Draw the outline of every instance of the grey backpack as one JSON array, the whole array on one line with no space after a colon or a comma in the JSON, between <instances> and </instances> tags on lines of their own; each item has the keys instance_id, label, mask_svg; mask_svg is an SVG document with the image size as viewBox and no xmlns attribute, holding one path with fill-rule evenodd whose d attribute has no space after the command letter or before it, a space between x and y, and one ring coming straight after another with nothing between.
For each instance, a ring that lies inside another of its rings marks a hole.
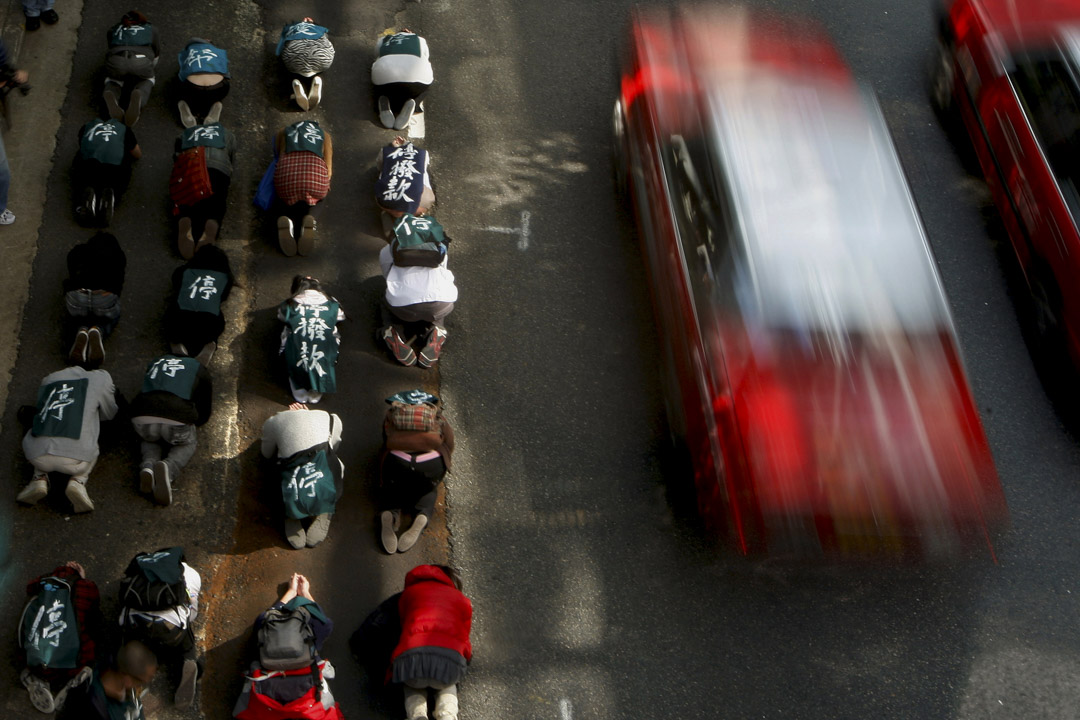
<instances>
[{"instance_id":1,"label":"grey backpack","mask_svg":"<svg viewBox=\"0 0 1080 720\"><path fill-rule=\"evenodd\" d=\"M261 667L266 670L295 670L310 666L317 661L314 632L310 624L311 614L305 607L291 610L287 608L271 609L265 613L263 624L258 633L259 659Z\"/></svg>"}]
</instances>

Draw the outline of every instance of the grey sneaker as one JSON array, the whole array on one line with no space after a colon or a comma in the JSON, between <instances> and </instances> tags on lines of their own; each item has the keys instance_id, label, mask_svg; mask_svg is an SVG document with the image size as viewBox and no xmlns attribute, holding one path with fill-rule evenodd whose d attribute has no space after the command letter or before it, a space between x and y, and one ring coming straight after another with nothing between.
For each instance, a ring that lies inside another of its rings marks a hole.
<instances>
[{"instance_id":1,"label":"grey sneaker","mask_svg":"<svg viewBox=\"0 0 1080 720\"><path fill-rule=\"evenodd\" d=\"M0 212L0 225L9 225L14 223L16 218L15 214L9 209L4 209L3 212Z\"/></svg>"},{"instance_id":2,"label":"grey sneaker","mask_svg":"<svg viewBox=\"0 0 1080 720\"><path fill-rule=\"evenodd\" d=\"M387 345L396 360L400 363L406 366L413 366L417 361L416 354L412 347L401 338L396 329L392 326L388 326L380 332L380 337Z\"/></svg>"},{"instance_id":3,"label":"grey sneaker","mask_svg":"<svg viewBox=\"0 0 1080 720\"><path fill-rule=\"evenodd\" d=\"M428 520L427 516L419 513L415 518L412 526L399 537L398 542L397 552L404 553L413 547L427 524Z\"/></svg>"},{"instance_id":4,"label":"grey sneaker","mask_svg":"<svg viewBox=\"0 0 1080 720\"><path fill-rule=\"evenodd\" d=\"M219 101L215 101L211 106L204 120L204 123L215 123L219 122L221 113L223 109L223 104Z\"/></svg>"},{"instance_id":5,"label":"grey sneaker","mask_svg":"<svg viewBox=\"0 0 1080 720\"><path fill-rule=\"evenodd\" d=\"M303 549L306 545L306 533L300 520L286 517L284 523L286 538L290 546L294 549Z\"/></svg>"},{"instance_id":6,"label":"grey sneaker","mask_svg":"<svg viewBox=\"0 0 1080 720\"><path fill-rule=\"evenodd\" d=\"M211 341L205 345L196 356L195 358L199 363L205 367L208 366L217 348L217 342Z\"/></svg>"},{"instance_id":7,"label":"grey sneaker","mask_svg":"<svg viewBox=\"0 0 1080 720\"><path fill-rule=\"evenodd\" d=\"M321 543L326 538L332 517L332 513L324 513L317 516L309 526L306 532L306 547L313 547Z\"/></svg>"},{"instance_id":8,"label":"grey sneaker","mask_svg":"<svg viewBox=\"0 0 1080 720\"><path fill-rule=\"evenodd\" d=\"M153 493L155 502L166 507L172 503L172 490L170 472L168 464L164 461L159 461L154 463L152 470L153 476Z\"/></svg>"},{"instance_id":9,"label":"grey sneaker","mask_svg":"<svg viewBox=\"0 0 1080 720\"><path fill-rule=\"evenodd\" d=\"M194 127L197 123L195 118L188 104L184 100L180 100L178 103L179 112L182 125L186 128Z\"/></svg>"},{"instance_id":10,"label":"grey sneaker","mask_svg":"<svg viewBox=\"0 0 1080 720\"><path fill-rule=\"evenodd\" d=\"M399 516L390 511L383 511L381 514L381 532L380 537L384 550L389 554L393 554L397 552L398 544L398 540L395 532L399 523Z\"/></svg>"},{"instance_id":11,"label":"grey sneaker","mask_svg":"<svg viewBox=\"0 0 1080 720\"><path fill-rule=\"evenodd\" d=\"M380 121L384 127L390 129L394 127L395 117L391 110L390 101L386 96L380 96L378 99L378 106Z\"/></svg>"},{"instance_id":12,"label":"grey sneaker","mask_svg":"<svg viewBox=\"0 0 1080 720\"><path fill-rule=\"evenodd\" d=\"M89 497L84 484L73 478L68 481L65 493L66 496L73 505L75 513L82 513L94 511L94 505L92 501Z\"/></svg>"},{"instance_id":13,"label":"grey sneaker","mask_svg":"<svg viewBox=\"0 0 1080 720\"><path fill-rule=\"evenodd\" d=\"M29 668L24 668L20 676L20 680L27 689L29 693L32 705L39 711L46 714L54 713L55 709L55 703L48 683L30 672Z\"/></svg>"}]
</instances>

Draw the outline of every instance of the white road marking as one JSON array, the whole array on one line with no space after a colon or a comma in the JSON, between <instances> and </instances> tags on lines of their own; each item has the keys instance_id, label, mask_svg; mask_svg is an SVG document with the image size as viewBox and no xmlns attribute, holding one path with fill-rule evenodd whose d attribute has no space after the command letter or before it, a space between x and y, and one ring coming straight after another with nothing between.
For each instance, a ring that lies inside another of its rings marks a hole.
<instances>
[{"instance_id":1,"label":"white road marking","mask_svg":"<svg viewBox=\"0 0 1080 720\"><path fill-rule=\"evenodd\" d=\"M569 700L564 698L559 701L560 720L572 720L572 706Z\"/></svg>"},{"instance_id":2,"label":"white road marking","mask_svg":"<svg viewBox=\"0 0 1080 720\"><path fill-rule=\"evenodd\" d=\"M483 228L484 231L500 233L501 234L518 235L519 239L517 245L519 249L526 250L529 246L531 212L526 210L521 212L521 226L514 228L491 226Z\"/></svg>"}]
</instances>

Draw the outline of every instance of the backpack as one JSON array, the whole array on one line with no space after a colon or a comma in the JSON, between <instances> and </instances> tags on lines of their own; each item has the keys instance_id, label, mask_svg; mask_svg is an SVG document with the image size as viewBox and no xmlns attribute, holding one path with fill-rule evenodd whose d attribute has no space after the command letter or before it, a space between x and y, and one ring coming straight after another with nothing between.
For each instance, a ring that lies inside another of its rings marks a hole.
<instances>
[{"instance_id":1,"label":"backpack","mask_svg":"<svg viewBox=\"0 0 1080 720\"><path fill-rule=\"evenodd\" d=\"M388 415L391 422L397 430L427 432L440 432L440 409L432 403L410 404L397 401L393 401L388 411Z\"/></svg>"},{"instance_id":2,"label":"backpack","mask_svg":"<svg viewBox=\"0 0 1080 720\"><path fill-rule=\"evenodd\" d=\"M76 669L81 645L80 633L73 603L72 590L70 582L53 576L40 579L38 593L30 598L24 608L20 623L19 642L26 655L26 665L31 668Z\"/></svg>"},{"instance_id":3,"label":"backpack","mask_svg":"<svg viewBox=\"0 0 1080 720\"><path fill-rule=\"evenodd\" d=\"M333 678L333 667L326 661L319 661L308 668L269 672L257 667L250 676L246 676L244 689L233 710L233 717L243 720L344 720L344 716L333 697L325 678Z\"/></svg>"},{"instance_id":4,"label":"backpack","mask_svg":"<svg viewBox=\"0 0 1080 720\"><path fill-rule=\"evenodd\" d=\"M170 198L174 204L173 215L180 214L180 207L189 207L206 198L210 197L213 193L206 163L206 146L197 146L181 151L175 158L171 173L169 186Z\"/></svg>"},{"instance_id":5,"label":"backpack","mask_svg":"<svg viewBox=\"0 0 1080 720\"><path fill-rule=\"evenodd\" d=\"M139 610L162 610L190 603L182 564L184 559L183 549L179 547L161 549L152 553L139 553L130 562L121 581L119 598L121 606Z\"/></svg>"},{"instance_id":6,"label":"backpack","mask_svg":"<svg viewBox=\"0 0 1080 720\"><path fill-rule=\"evenodd\" d=\"M265 613L263 623L258 632L259 660L260 666L267 670L296 670L310 667L319 659L315 650L315 636L310 624L311 613L303 606L293 609L287 607L270 609Z\"/></svg>"},{"instance_id":7,"label":"backpack","mask_svg":"<svg viewBox=\"0 0 1080 720\"><path fill-rule=\"evenodd\" d=\"M450 238L446 236L441 225L432 217L418 217L405 213L393 226L394 237L391 241L391 251L394 264L400 267L438 267L445 259Z\"/></svg>"}]
</instances>

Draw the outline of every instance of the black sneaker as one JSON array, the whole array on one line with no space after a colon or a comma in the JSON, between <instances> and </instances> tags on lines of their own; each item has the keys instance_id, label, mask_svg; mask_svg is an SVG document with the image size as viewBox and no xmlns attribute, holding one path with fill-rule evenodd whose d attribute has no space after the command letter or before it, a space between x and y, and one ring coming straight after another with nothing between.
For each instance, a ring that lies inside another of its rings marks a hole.
<instances>
[{"instance_id":1,"label":"black sneaker","mask_svg":"<svg viewBox=\"0 0 1080 720\"><path fill-rule=\"evenodd\" d=\"M59 21L59 17L54 9L48 9L40 13L40 20L45 23L51 25L55 24Z\"/></svg>"},{"instance_id":2,"label":"black sneaker","mask_svg":"<svg viewBox=\"0 0 1080 720\"><path fill-rule=\"evenodd\" d=\"M40 28L41 22L41 18L37 16L33 17L27 16L26 17L25 27L26 31L35 31Z\"/></svg>"},{"instance_id":3,"label":"black sneaker","mask_svg":"<svg viewBox=\"0 0 1080 720\"><path fill-rule=\"evenodd\" d=\"M84 193L81 203L75 209L76 219L81 225L88 226L94 225L96 221L97 207L97 200L95 192L92 188L87 188Z\"/></svg>"},{"instance_id":4,"label":"black sneaker","mask_svg":"<svg viewBox=\"0 0 1080 720\"><path fill-rule=\"evenodd\" d=\"M100 224L104 227L108 227L113 220L115 203L115 194L112 188L106 188L103 192L98 205L97 217Z\"/></svg>"}]
</instances>

